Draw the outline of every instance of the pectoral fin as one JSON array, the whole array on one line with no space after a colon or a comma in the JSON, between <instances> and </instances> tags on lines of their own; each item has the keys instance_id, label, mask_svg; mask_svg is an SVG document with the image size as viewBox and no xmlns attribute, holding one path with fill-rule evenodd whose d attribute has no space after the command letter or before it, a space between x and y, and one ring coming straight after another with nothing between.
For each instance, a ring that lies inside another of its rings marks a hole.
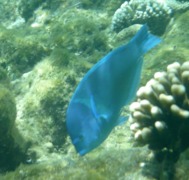
<instances>
[{"instance_id":1,"label":"pectoral fin","mask_svg":"<svg viewBox=\"0 0 189 180\"><path fill-rule=\"evenodd\" d=\"M95 104L93 95L91 95L90 98L90 103L92 112L95 118L98 119L99 115L97 113L96 104Z\"/></svg>"}]
</instances>

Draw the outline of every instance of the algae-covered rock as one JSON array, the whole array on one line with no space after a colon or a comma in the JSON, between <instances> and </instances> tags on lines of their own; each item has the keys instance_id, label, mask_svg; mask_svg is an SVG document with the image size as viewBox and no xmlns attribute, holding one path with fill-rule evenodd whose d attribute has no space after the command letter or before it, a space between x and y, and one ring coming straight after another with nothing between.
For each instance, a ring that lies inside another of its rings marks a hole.
<instances>
[{"instance_id":1,"label":"algae-covered rock","mask_svg":"<svg viewBox=\"0 0 189 180\"><path fill-rule=\"evenodd\" d=\"M30 28L23 30L23 26L21 29L14 30L10 29L3 28L5 27L0 26L0 64L7 72L7 73L11 79L15 79L19 77L22 73L29 71L38 61L40 61L42 57L47 55L48 53L46 48L36 38L31 38L31 36L34 37L33 33L34 33L33 29Z\"/></svg>"},{"instance_id":2,"label":"algae-covered rock","mask_svg":"<svg viewBox=\"0 0 189 180\"><path fill-rule=\"evenodd\" d=\"M14 98L10 90L6 87L8 83L6 80L6 76L3 77L2 75L5 75L5 72L0 69L0 121L0 171L8 170L12 170L16 168L20 163L25 161L26 157L25 154L26 148L26 144L25 142L20 135L15 125L16 111L16 106Z\"/></svg>"},{"instance_id":3,"label":"algae-covered rock","mask_svg":"<svg viewBox=\"0 0 189 180\"><path fill-rule=\"evenodd\" d=\"M66 111L73 89L76 85L78 81L77 75L74 71L70 70L69 71L65 68L54 65L54 61L48 58L39 63L38 63L32 71L24 74L21 78L13 83L14 92L16 93L17 115L16 121L18 126L19 132L21 133L25 140L30 141L31 145L28 151L28 156L31 163L45 161L51 159L56 159L59 154L55 151L61 151L59 150L68 151L63 147L67 142L67 134L65 124L65 117Z\"/></svg>"},{"instance_id":4,"label":"algae-covered rock","mask_svg":"<svg viewBox=\"0 0 189 180\"><path fill-rule=\"evenodd\" d=\"M189 46L189 41L187 41L187 40L189 36L189 31L187 30L189 27L189 23L186 23L188 18L189 18L189 11L186 12L182 14L178 15L177 14L174 18L169 24L163 36L162 37L162 41L159 45L156 50L151 51L147 54L145 56L143 73L141 77L142 78L141 85L143 85L152 77L154 73L162 69L166 69L167 66L172 63L176 61L182 63L188 60L189 52L188 50Z\"/></svg>"},{"instance_id":5,"label":"algae-covered rock","mask_svg":"<svg viewBox=\"0 0 189 180\"><path fill-rule=\"evenodd\" d=\"M52 125L51 130L52 134L51 135L51 141L53 145L54 146L58 148L62 147L66 141L67 133L65 122L66 114L66 110L71 96L72 86L75 87L77 83L76 76L77 75L73 72L65 72L61 74L64 76L62 80L57 79L53 79L52 84L52 86L48 89L44 93L40 100L40 104L44 114L47 116L51 117L52 121Z\"/></svg>"},{"instance_id":6,"label":"algae-covered rock","mask_svg":"<svg viewBox=\"0 0 189 180\"><path fill-rule=\"evenodd\" d=\"M0 124L1 129L0 133L2 138L4 136L6 136L12 129L14 125L14 123L16 116L16 108L14 100L10 92L7 88L4 88L1 84L0 89L0 104L1 102L0 109L1 114L0 112L1 117L0 120L1 126Z\"/></svg>"}]
</instances>

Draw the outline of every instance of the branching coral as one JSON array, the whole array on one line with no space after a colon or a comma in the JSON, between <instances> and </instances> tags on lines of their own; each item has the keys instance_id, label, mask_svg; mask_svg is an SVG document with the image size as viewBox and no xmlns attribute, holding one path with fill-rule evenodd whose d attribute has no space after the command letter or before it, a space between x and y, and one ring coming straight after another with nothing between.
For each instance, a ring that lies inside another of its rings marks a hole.
<instances>
[{"instance_id":1,"label":"branching coral","mask_svg":"<svg viewBox=\"0 0 189 180\"><path fill-rule=\"evenodd\" d=\"M160 35L164 33L165 29L171 18L173 14L183 12L189 9L189 2L180 2L173 0L163 0L165 1L160 0L154 1L156 0L131 0L130 2L126 1L122 4L120 8L117 9L113 16L112 21L112 29L117 32L134 24L142 24L147 23L151 31L155 34L156 34Z\"/></svg>"},{"instance_id":2,"label":"branching coral","mask_svg":"<svg viewBox=\"0 0 189 180\"><path fill-rule=\"evenodd\" d=\"M134 24L142 24L147 23L153 33L158 34L162 34L163 31L164 33L165 28L169 21L171 17L172 11L172 9L165 4L150 0L144 1L138 0L128 2L124 2L121 6L115 13L112 20L112 29L118 32L124 28Z\"/></svg>"},{"instance_id":3,"label":"branching coral","mask_svg":"<svg viewBox=\"0 0 189 180\"><path fill-rule=\"evenodd\" d=\"M169 159L174 164L178 159L180 154L189 147L189 143L188 139L189 135L189 62L186 62L181 65L177 62L175 62L167 67L167 72L159 72L155 73L154 78L149 81L145 86L140 88L137 93L137 102L132 103L130 107L131 115L130 121L131 123L130 128L133 133L135 139L138 144L143 145L148 145L149 149L153 150L154 157L160 162L164 161L165 159Z\"/></svg>"}]
</instances>

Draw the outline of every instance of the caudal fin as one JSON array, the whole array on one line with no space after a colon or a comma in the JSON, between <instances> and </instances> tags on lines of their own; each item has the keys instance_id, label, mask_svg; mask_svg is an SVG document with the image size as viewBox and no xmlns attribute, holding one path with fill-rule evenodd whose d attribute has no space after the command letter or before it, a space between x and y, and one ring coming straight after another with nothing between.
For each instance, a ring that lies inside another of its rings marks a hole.
<instances>
[{"instance_id":1,"label":"caudal fin","mask_svg":"<svg viewBox=\"0 0 189 180\"><path fill-rule=\"evenodd\" d=\"M161 42L161 39L158 37L148 32L148 27L146 24L142 26L141 29L140 29L132 40L135 41L142 51L142 54L144 54L155 46Z\"/></svg>"}]
</instances>

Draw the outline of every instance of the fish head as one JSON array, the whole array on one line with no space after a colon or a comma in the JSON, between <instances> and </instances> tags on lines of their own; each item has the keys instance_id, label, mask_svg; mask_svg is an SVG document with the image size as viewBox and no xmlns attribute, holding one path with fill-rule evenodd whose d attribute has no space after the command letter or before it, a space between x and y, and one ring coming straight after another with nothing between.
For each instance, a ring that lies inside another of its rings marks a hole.
<instances>
[{"instance_id":1,"label":"fish head","mask_svg":"<svg viewBox=\"0 0 189 180\"><path fill-rule=\"evenodd\" d=\"M108 116L106 115L102 115L98 117L98 119L95 117L90 107L81 103L72 103L68 109L67 114L67 121L66 119L67 129L69 134L71 138L72 142L75 147L76 151L82 156L89 152L98 146L105 140L109 133L109 126L105 126L108 121Z\"/></svg>"}]
</instances>

